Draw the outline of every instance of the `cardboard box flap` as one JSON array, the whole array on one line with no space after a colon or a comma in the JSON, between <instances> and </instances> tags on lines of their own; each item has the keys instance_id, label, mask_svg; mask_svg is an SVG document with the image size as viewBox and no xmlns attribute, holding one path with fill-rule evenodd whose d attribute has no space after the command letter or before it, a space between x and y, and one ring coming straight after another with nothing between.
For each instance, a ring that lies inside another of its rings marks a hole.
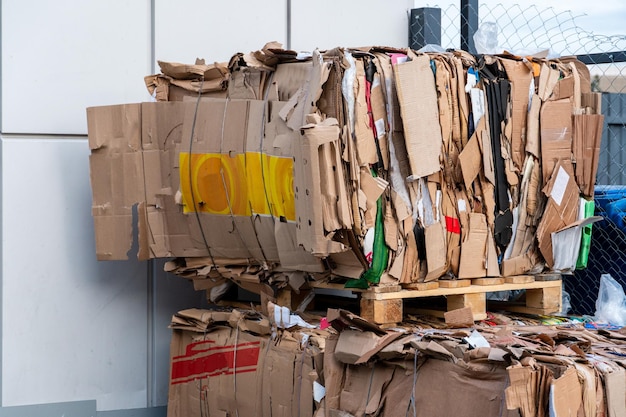
<instances>
[{"instance_id":1,"label":"cardboard box flap","mask_svg":"<svg viewBox=\"0 0 626 417\"><path fill-rule=\"evenodd\" d=\"M481 118L479 125L459 155L459 160L463 176L463 178L466 189L471 189L474 180L480 172L482 167L482 156L480 143L481 139L480 136L484 129L484 118Z\"/></svg>"},{"instance_id":2,"label":"cardboard box flap","mask_svg":"<svg viewBox=\"0 0 626 417\"><path fill-rule=\"evenodd\" d=\"M330 63L324 62L320 53L316 50L313 54L313 58L311 62L306 64L310 67L310 76L294 94L280 112L280 116L292 130L297 130L306 124L306 116L317 111L317 103L322 93L322 87L327 80L330 74Z\"/></svg>"},{"instance_id":3,"label":"cardboard box flap","mask_svg":"<svg viewBox=\"0 0 626 417\"><path fill-rule=\"evenodd\" d=\"M141 104L128 104L94 107L87 108L88 138L89 145L91 150L107 147L110 154L119 153L136 152L141 150Z\"/></svg>"},{"instance_id":4,"label":"cardboard box flap","mask_svg":"<svg viewBox=\"0 0 626 417\"><path fill-rule=\"evenodd\" d=\"M368 331L349 329L345 329L339 335L339 339L335 349L335 358L341 362L348 364L353 364L357 365L366 363L379 352L391 343L402 336L404 333L391 331L384 335L380 336L372 332Z\"/></svg>"},{"instance_id":5,"label":"cardboard box flap","mask_svg":"<svg viewBox=\"0 0 626 417\"><path fill-rule=\"evenodd\" d=\"M368 321L361 317L346 310L340 309L328 309L327 316L328 321L336 330L341 331L350 327L356 328L362 331L367 331L372 332L379 336L384 336L387 332L375 324Z\"/></svg>"},{"instance_id":6,"label":"cardboard box flap","mask_svg":"<svg viewBox=\"0 0 626 417\"><path fill-rule=\"evenodd\" d=\"M323 210L318 203L323 200L321 185L319 178L320 166L320 147L325 144L340 141L340 132L336 119L327 119L322 122L309 124L301 130L300 144L295 151L294 181L296 201L297 222L297 242L314 255L321 256L326 256L331 253L342 252L348 249L345 246L332 240L331 230L324 230Z\"/></svg>"},{"instance_id":7,"label":"cardboard box flap","mask_svg":"<svg viewBox=\"0 0 626 417\"><path fill-rule=\"evenodd\" d=\"M93 199L92 206L96 239L96 255L99 260L126 260L133 244L133 235L137 234L139 239L145 239L147 235L144 226L146 222L144 178L141 149L141 104L128 104L114 106L92 107L87 109L88 132L89 144L92 151L90 157L90 175ZM141 224L143 233L133 232L133 227L139 228ZM138 247L144 247L146 243L139 243ZM146 252L141 252L142 259Z\"/></svg>"},{"instance_id":8,"label":"cardboard box flap","mask_svg":"<svg viewBox=\"0 0 626 417\"><path fill-rule=\"evenodd\" d=\"M550 395L549 408L551 416L575 416L579 415L579 409L582 403L582 390L576 369L572 367L567 369L561 377L553 380L550 387Z\"/></svg>"},{"instance_id":9,"label":"cardboard box flap","mask_svg":"<svg viewBox=\"0 0 626 417\"><path fill-rule=\"evenodd\" d=\"M162 73L175 79L182 80L198 79L203 78L204 80L223 79L228 77L228 69L226 63L217 63L206 65L203 60L196 60L196 64L186 64L174 62L159 61L157 61Z\"/></svg>"}]
</instances>

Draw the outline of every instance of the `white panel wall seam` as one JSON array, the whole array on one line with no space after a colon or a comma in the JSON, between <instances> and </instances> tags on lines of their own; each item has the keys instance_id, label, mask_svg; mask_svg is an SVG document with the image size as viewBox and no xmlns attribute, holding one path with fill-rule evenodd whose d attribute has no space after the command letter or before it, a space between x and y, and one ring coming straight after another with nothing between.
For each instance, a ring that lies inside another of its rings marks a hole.
<instances>
[{"instance_id":1,"label":"white panel wall seam","mask_svg":"<svg viewBox=\"0 0 626 417\"><path fill-rule=\"evenodd\" d=\"M147 355L146 396L147 394L146 403L147 407L151 407L155 406L156 400L156 335L156 322L155 318L156 302L156 288L155 284L156 274L154 260L149 260L147 267L147 321ZM152 74L156 74L156 0L150 0L150 70Z\"/></svg>"},{"instance_id":2,"label":"white panel wall seam","mask_svg":"<svg viewBox=\"0 0 626 417\"><path fill-rule=\"evenodd\" d=\"M3 25L3 6L4 2L0 0L0 265L3 265L3 241L4 243L2 214L3 208L3 172L1 164L3 157L2 153L3 149L3 136L1 132L3 131L3 117L2 113L3 109L3 78L2 65L3 49L2 42L4 30ZM2 268L0 268L0 409L2 408L3 402L3 318L3 292L4 276Z\"/></svg>"},{"instance_id":3,"label":"white panel wall seam","mask_svg":"<svg viewBox=\"0 0 626 417\"><path fill-rule=\"evenodd\" d=\"M9 140L16 139L28 141L29 140L48 140L46 139L55 140L83 140L88 139L88 134L48 134L34 133L30 134L26 133L9 133L3 132L2 135L3 139Z\"/></svg>"}]
</instances>

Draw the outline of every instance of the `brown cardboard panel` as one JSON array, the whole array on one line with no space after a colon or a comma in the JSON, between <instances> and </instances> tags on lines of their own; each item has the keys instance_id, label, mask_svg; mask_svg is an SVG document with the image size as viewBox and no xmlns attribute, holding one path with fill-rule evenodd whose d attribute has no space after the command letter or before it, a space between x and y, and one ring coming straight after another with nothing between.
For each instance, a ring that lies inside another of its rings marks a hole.
<instances>
[{"instance_id":1,"label":"brown cardboard panel","mask_svg":"<svg viewBox=\"0 0 626 417\"><path fill-rule=\"evenodd\" d=\"M380 341L381 337L371 332L358 330L351 330L347 329L340 333L338 342L335 351L335 358L340 361L347 364L354 364L367 352L375 348Z\"/></svg>"},{"instance_id":2,"label":"brown cardboard panel","mask_svg":"<svg viewBox=\"0 0 626 417\"><path fill-rule=\"evenodd\" d=\"M365 166L376 163L378 159L374 137L374 133L370 121L369 111L366 100L366 84L364 64L362 60L356 58L356 74L354 82L355 96L354 114L355 122L354 135L356 139L356 146L359 163L360 166Z\"/></svg>"},{"instance_id":3,"label":"brown cardboard panel","mask_svg":"<svg viewBox=\"0 0 626 417\"><path fill-rule=\"evenodd\" d=\"M489 231L487 238L487 248L486 261L487 277L497 277L501 276L500 269L498 262L498 254L496 248L495 240L492 234Z\"/></svg>"},{"instance_id":4,"label":"brown cardboard panel","mask_svg":"<svg viewBox=\"0 0 626 417\"><path fill-rule=\"evenodd\" d=\"M479 142L480 132L482 132L480 126L484 127L484 117L479 124L479 129L477 129L459 155L459 160L466 189L471 189L473 182L481 170L482 164L482 155Z\"/></svg>"},{"instance_id":5,"label":"brown cardboard panel","mask_svg":"<svg viewBox=\"0 0 626 417\"><path fill-rule=\"evenodd\" d=\"M386 103L383 88L383 84L384 80L380 73L376 72L374 75L374 80L371 87L371 100L372 116L376 135L376 140L380 149L381 156L384 169L389 169L388 129ZM376 63L379 65L377 60Z\"/></svg>"},{"instance_id":6,"label":"brown cardboard panel","mask_svg":"<svg viewBox=\"0 0 626 417\"><path fill-rule=\"evenodd\" d=\"M569 99L553 101L546 102L542 105L540 113L541 139L541 153L544 183L549 179L558 162L567 165L571 165L572 149L572 105Z\"/></svg>"},{"instance_id":7,"label":"brown cardboard panel","mask_svg":"<svg viewBox=\"0 0 626 417\"><path fill-rule=\"evenodd\" d=\"M425 177L440 170L440 161L442 141L441 130L437 122L439 118L436 91L434 78L430 65L430 58L426 55L420 55L405 63L395 65L394 69L406 144L412 176L416 178Z\"/></svg>"},{"instance_id":8,"label":"brown cardboard panel","mask_svg":"<svg viewBox=\"0 0 626 417\"><path fill-rule=\"evenodd\" d=\"M468 365L458 364L442 360L429 358L417 369L417 380L415 386L415 405L418 415L429 416L460 416L475 417L500 415L510 417L513 413L509 414L503 409L504 395L504 389L508 383L505 368L489 364L476 362ZM389 398L385 409L391 411L398 403L392 403ZM413 365L409 364L409 369L413 370ZM412 408L408 408L410 411L411 416ZM414 373L410 371L410 375Z\"/></svg>"},{"instance_id":9,"label":"brown cardboard panel","mask_svg":"<svg viewBox=\"0 0 626 417\"><path fill-rule=\"evenodd\" d=\"M281 266L288 269L310 272L323 272L325 269L320 259L307 252L303 247L298 245L296 236L297 232L295 224L289 222L275 221L275 231L276 243Z\"/></svg>"},{"instance_id":10,"label":"brown cardboard panel","mask_svg":"<svg viewBox=\"0 0 626 417\"><path fill-rule=\"evenodd\" d=\"M311 74L312 66L310 62L299 62L295 63L284 63L277 66L273 76L273 81L277 87L278 101L286 102L290 99L297 93L301 86L307 82Z\"/></svg>"},{"instance_id":11,"label":"brown cardboard panel","mask_svg":"<svg viewBox=\"0 0 626 417\"><path fill-rule=\"evenodd\" d=\"M553 174L543 192L549 197L542 219L537 228L537 237L539 244L539 248L548 266L551 268L554 262L553 257L551 234L576 221L578 214L579 203L578 188L575 182L573 173L570 166L558 164Z\"/></svg>"},{"instance_id":12,"label":"brown cardboard panel","mask_svg":"<svg viewBox=\"0 0 626 417\"><path fill-rule=\"evenodd\" d=\"M480 134L481 143L481 148L483 156L483 160L484 176L491 184L495 186L495 168L494 164L493 153L489 131L489 129L485 128L482 130L477 130ZM484 116L479 123L479 127L484 123L485 119ZM495 205L495 199L494 202Z\"/></svg>"},{"instance_id":13,"label":"brown cardboard panel","mask_svg":"<svg viewBox=\"0 0 626 417\"><path fill-rule=\"evenodd\" d=\"M365 195L366 199L365 225L369 228L373 227L375 223L376 213L377 201L389 185L387 181L379 177L374 177L368 168L361 168L360 183L361 189Z\"/></svg>"},{"instance_id":14,"label":"brown cardboard panel","mask_svg":"<svg viewBox=\"0 0 626 417\"><path fill-rule=\"evenodd\" d=\"M144 201L144 193L143 189L144 175L141 165L141 107L138 103L114 106L94 107L87 109L88 133L89 145L92 152L90 159L91 182L93 198L92 203L96 241L96 255L99 260L118 260L127 259L127 253L132 245L132 209ZM138 211L138 216L145 216L145 211Z\"/></svg>"},{"instance_id":15,"label":"brown cardboard panel","mask_svg":"<svg viewBox=\"0 0 626 417\"><path fill-rule=\"evenodd\" d=\"M191 247L189 226L176 200L175 196L180 186L179 171L171 168L179 165L177 149L182 141L182 128L186 109L196 104L172 102L170 103L142 103L142 127L143 169L145 176L145 196L147 205L150 253L150 257L164 257L180 255L185 257L184 247ZM181 242L186 239L184 246L172 244L176 241Z\"/></svg>"},{"instance_id":16,"label":"brown cardboard panel","mask_svg":"<svg viewBox=\"0 0 626 417\"><path fill-rule=\"evenodd\" d=\"M574 101L575 83L575 79L574 75L570 75L559 79L555 85L551 97L550 95L550 100L558 100L568 98L572 98Z\"/></svg>"},{"instance_id":17,"label":"brown cardboard panel","mask_svg":"<svg viewBox=\"0 0 626 417\"><path fill-rule=\"evenodd\" d=\"M525 274L531 270L535 263L529 253L527 253L503 261L501 265L502 273L503 276L512 276Z\"/></svg>"},{"instance_id":18,"label":"brown cardboard panel","mask_svg":"<svg viewBox=\"0 0 626 417\"><path fill-rule=\"evenodd\" d=\"M441 222L437 222L433 224L425 227L426 245L426 252L427 274L424 280L427 281L437 280L447 270L446 255L446 232Z\"/></svg>"},{"instance_id":19,"label":"brown cardboard panel","mask_svg":"<svg viewBox=\"0 0 626 417\"><path fill-rule=\"evenodd\" d=\"M322 192L319 177L320 168L319 153L319 147L323 144L340 141L340 132L336 119L327 119L322 122L309 124L301 130L300 146L296 147L295 157L294 180L296 200L297 224L297 243L303 245L306 250L318 256L326 256L331 253L346 251L346 247L338 242L334 242L324 229L323 218L323 212L319 204L322 199Z\"/></svg>"},{"instance_id":20,"label":"brown cardboard panel","mask_svg":"<svg viewBox=\"0 0 626 417\"><path fill-rule=\"evenodd\" d=\"M531 101L531 105L527 116L526 141L526 151L532 154L536 158L540 158L540 141L539 136L540 132L539 127L539 118L541 106L541 101L538 95L533 94Z\"/></svg>"},{"instance_id":21,"label":"brown cardboard panel","mask_svg":"<svg viewBox=\"0 0 626 417\"><path fill-rule=\"evenodd\" d=\"M608 417L616 417L622 415L626 415L626 371L617 367L613 367L612 371L603 373L604 383L606 391L606 402L608 413Z\"/></svg>"},{"instance_id":22,"label":"brown cardboard panel","mask_svg":"<svg viewBox=\"0 0 626 417\"><path fill-rule=\"evenodd\" d=\"M322 93L322 87L329 77L331 64L323 61L319 51L315 50L313 54L313 58L308 64L302 64L311 66L308 82L304 83L300 88L289 100L280 112L280 116L292 130L298 130L307 123L306 120L307 115L314 113L316 109L316 104Z\"/></svg>"},{"instance_id":23,"label":"brown cardboard panel","mask_svg":"<svg viewBox=\"0 0 626 417\"><path fill-rule=\"evenodd\" d=\"M585 114L573 116L573 152L575 163L576 181L580 188L582 194L587 197L592 197L596 178L602 132L604 120L604 116L600 115Z\"/></svg>"},{"instance_id":24,"label":"brown cardboard panel","mask_svg":"<svg viewBox=\"0 0 626 417\"><path fill-rule=\"evenodd\" d=\"M342 416L346 414L355 416L378 415L380 408L382 404L381 400L384 388L389 384L393 374L393 368L387 366L376 369L368 366L347 366L345 374L345 381L343 385L340 397L340 410L338 416Z\"/></svg>"},{"instance_id":25,"label":"brown cardboard panel","mask_svg":"<svg viewBox=\"0 0 626 417\"><path fill-rule=\"evenodd\" d=\"M558 81L560 77L560 71L556 69L550 67L547 63L542 63L538 86L538 94L543 102L547 101L552 94L554 88Z\"/></svg>"},{"instance_id":26,"label":"brown cardboard panel","mask_svg":"<svg viewBox=\"0 0 626 417\"><path fill-rule=\"evenodd\" d=\"M171 347L171 375L168 399L168 417L187 416L201 416L208 412L212 415L229 414L253 415L261 407L261 385L258 378L262 371L266 339L243 332L237 332L228 327L218 327L206 336L199 335L179 330L173 332ZM224 346L223 351L207 349L212 346ZM220 363L226 365L225 370L215 366ZM238 360L233 362L236 348Z\"/></svg>"},{"instance_id":27,"label":"brown cardboard panel","mask_svg":"<svg viewBox=\"0 0 626 417\"><path fill-rule=\"evenodd\" d=\"M469 222L469 232L461 245L461 258L458 277L461 279L466 278L486 277L486 267L487 241L489 232L487 227L485 214L479 213L470 213Z\"/></svg>"},{"instance_id":28,"label":"brown cardboard panel","mask_svg":"<svg viewBox=\"0 0 626 417\"><path fill-rule=\"evenodd\" d=\"M550 389L550 407L551 415L560 416L577 416L582 402L582 393L581 386L576 369L572 367L567 370L561 377L553 380Z\"/></svg>"},{"instance_id":29,"label":"brown cardboard panel","mask_svg":"<svg viewBox=\"0 0 626 417\"><path fill-rule=\"evenodd\" d=\"M537 407L538 388L536 382L538 371L529 367L516 366L512 366L507 369L510 380L509 386L505 389L506 405L508 410L514 410L519 409L523 416L533 417L537 416L538 411L543 413L543 410L538 410Z\"/></svg>"}]
</instances>

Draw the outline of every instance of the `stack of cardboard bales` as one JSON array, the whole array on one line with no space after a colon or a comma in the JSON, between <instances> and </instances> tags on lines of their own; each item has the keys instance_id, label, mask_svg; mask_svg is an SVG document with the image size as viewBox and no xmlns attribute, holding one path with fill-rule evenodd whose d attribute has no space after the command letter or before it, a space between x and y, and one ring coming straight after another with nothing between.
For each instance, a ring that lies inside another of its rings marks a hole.
<instances>
[{"instance_id":1,"label":"stack of cardboard bales","mask_svg":"<svg viewBox=\"0 0 626 417\"><path fill-rule=\"evenodd\" d=\"M146 84L158 101L87 109L97 253L99 259L125 259L133 241L133 213L136 209L140 259L173 258L166 270L195 280L198 288L208 288L230 279L258 293L264 285L301 287L309 278L348 277L350 286L513 275L574 268L579 253L581 229L581 199L592 199L602 125L598 95L591 93L588 68L574 59L549 60L537 57L473 56L465 52L427 53L388 48L336 49L302 55L269 43L262 51L234 55L229 64L188 65L161 63L162 74L146 77Z\"/></svg>"},{"instance_id":2,"label":"stack of cardboard bales","mask_svg":"<svg viewBox=\"0 0 626 417\"><path fill-rule=\"evenodd\" d=\"M454 416L481 417L597 416L620 417L626 414L626 365L624 361L626 333L622 331L591 331L580 328L505 326L474 329L429 329L406 326L392 330L384 330L346 311L330 309L327 318L333 327L327 329L296 327L284 329L279 318L285 314L272 315L270 320L251 312L225 312L186 310L174 315L168 417L220 415L249 416L399 416L416 415L424 417Z\"/></svg>"}]
</instances>

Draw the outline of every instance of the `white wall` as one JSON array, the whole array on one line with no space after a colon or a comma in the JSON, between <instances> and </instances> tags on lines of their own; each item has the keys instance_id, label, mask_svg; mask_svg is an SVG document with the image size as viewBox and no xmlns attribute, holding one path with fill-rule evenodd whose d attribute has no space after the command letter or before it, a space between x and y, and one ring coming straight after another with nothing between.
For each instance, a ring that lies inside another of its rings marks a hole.
<instances>
[{"instance_id":1,"label":"white wall","mask_svg":"<svg viewBox=\"0 0 626 417\"><path fill-rule=\"evenodd\" d=\"M237 0L227 1L185 0L181 1L167 0L155 0L155 33L156 59L163 61L193 63L196 58L204 58L207 63L218 62L228 62L234 53L258 50L267 42L276 41L287 44L287 0Z\"/></svg>"},{"instance_id":2,"label":"white wall","mask_svg":"<svg viewBox=\"0 0 626 417\"><path fill-rule=\"evenodd\" d=\"M68 0L2 0L2 133L86 134L85 108L89 106L146 100L147 95L142 79L150 70L150 1L110 0L90 1Z\"/></svg>"},{"instance_id":3,"label":"white wall","mask_svg":"<svg viewBox=\"0 0 626 417\"><path fill-rule=\"evenodd\" d=\"M133 260L122 262L97 262L95 258L86 133L85 107L148 100L143 81L156 59L191 63L199 56L211 61L227 61L234 52L256 50L273 39L301 50L372 44L399 46L407 45L407 10L413 3L403 0L291 1L291 16L287 16L288 0L212 2L204 0L1 0L1 109L2 333L1 407L95 400L98 411L152 407L166 404L170 332L167 328L172 312L201 304L203 296L182 279L161 272L163 261L155 261L152 275L150 265Z\"/></svg>"},{"instance_id":4,"label":"white wall","mask_svg":"<svg viewBox=\"0 0 626 417\"><path fill-rule=\"evenodd\" d=\"M408 12L413 6L413 0L362 0L358 1L334 0L300 1L292 1L292 40L291 44L292 49L310 51L316 48L323 49L338 47L381 46L406 47L408 43Z\"/></svg>"}]
</instances>

